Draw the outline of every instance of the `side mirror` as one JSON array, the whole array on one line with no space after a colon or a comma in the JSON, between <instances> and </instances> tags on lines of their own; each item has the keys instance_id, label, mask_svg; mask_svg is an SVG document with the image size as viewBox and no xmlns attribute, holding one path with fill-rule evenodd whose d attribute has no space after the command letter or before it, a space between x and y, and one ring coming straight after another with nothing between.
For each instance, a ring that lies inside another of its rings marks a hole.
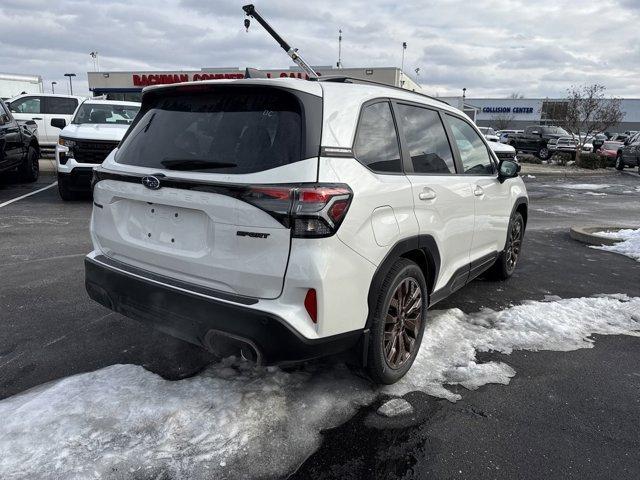
<instances>
[{"instance_id":1,"label":"side mirror","mask_svg":"<svg viewBox=\"0 0 640 480\"><path fill-rule=\"evenodd\" d=\"M498 180L502 183L508 179L517 177L521 169L521 165L511 160L501 160L499 164Z\"/></svg>"},{"instance_id":2,"label":"side mirror","mask_svg":"<svg viewBox=\"0 0 640 480\"><path fill-rule=\"evenodd\" d=\"M23 123L26 125L31 126L35 126L38 124L33 120L28 120Z\"/></svg>"},{"instance_id":3,"label":"side mirror","mask_svg":"<svg viewBox=\"0 0 640 480\"><path fill-rule=\"evenodd\" d=\"M66 120L62 118L52 118L50 124L51 122L51 126L61 129L64 129L66 125Z\"/></svg>"},{"instance_id":4,"label":"side mirror","mask_svg":"<svg viewBox=\"0 0 640 480\"><path fill-rule=\"evenodd\" d=\"M3 125L9 122L9 117L7 114L3 114L1 115L0 116L0 125Z\"/></svg>"}]
</instances>

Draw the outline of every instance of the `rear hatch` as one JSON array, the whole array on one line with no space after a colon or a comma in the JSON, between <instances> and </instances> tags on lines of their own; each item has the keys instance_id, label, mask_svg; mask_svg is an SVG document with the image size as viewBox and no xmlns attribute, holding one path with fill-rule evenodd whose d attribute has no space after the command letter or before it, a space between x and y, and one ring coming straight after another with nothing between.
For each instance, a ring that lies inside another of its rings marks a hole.
<instances>
[{"instance_id":1,"label":"rear hatch","mask_svg":"<svg viewBox=\"0 0 640 480\"><path fill-rule=\"evenodd\" d=\"M255 298L274 298L281 294L290 251L292 223L290 213L304 185L316 187L322 104L320 86L305 86L305 91L277 86L236 82L231 84L189 84L145 92L141 111L116 152L95 172L93 238L97 250L113 260L188 283Z\"/></svg>"}]
</instances>

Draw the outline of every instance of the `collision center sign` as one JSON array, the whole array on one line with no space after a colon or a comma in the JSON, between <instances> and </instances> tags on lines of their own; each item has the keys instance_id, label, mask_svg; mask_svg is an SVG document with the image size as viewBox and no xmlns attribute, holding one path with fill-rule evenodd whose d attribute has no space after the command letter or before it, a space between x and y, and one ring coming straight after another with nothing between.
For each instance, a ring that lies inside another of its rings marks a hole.
<instances>
[{"instance_id":1,"label":"collision center sign","mask_svg":"<svg viewBox=\"0 0 640 480\"><path fill-rule=\"evenodd\" d=\"M482 108L482 113L502 113L525 114L531 114L535 111L533 107L522 107L500 106L486 106Z\"/></svg>"}]
</instances>

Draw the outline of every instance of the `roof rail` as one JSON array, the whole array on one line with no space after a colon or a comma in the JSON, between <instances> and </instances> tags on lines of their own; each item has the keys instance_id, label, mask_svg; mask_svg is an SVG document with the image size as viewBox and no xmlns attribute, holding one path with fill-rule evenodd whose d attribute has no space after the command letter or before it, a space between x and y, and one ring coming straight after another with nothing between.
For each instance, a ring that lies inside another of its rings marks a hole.
<instances>
[{"instance_id":1,"label":"roof rail","mask_svg":"<svg viewBox=\"0 0 640 480\"><path fill-rule=\"evenodd\" d=\"M439 98L428 95L385 83L353 77L345 76L339 76L336 75L332 76L324 76L309 80L321 82L350 83L358 83L375 85L400 90L418 95L449 105L447 102Z\"/></svg>"}]
</instances>

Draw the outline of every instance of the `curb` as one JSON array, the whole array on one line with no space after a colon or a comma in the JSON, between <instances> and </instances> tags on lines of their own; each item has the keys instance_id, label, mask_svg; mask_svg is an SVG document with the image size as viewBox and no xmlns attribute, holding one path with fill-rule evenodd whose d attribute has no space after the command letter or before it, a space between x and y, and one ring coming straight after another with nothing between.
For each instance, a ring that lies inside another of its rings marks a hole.
<instances>
[{"instance_id":1,"label":"curb","mask_svg":"<svg viewBox=\"0 0 640 480\"><path fill-rule=\"evenodd\" d=\"M570 235L572 239L589 245L600 246L606 245L610 246L622 241L620 238L614 238L597 235L594 233L596 232L627 229L634 229L638 227L604 226L594 226L590 227L570 227Z\"/></svg>"},{"instance_id":2,"label":"curb","mask_svg":"<svg viewBox=\"0 0 640 480\"><path fill-rule=\"evenodd\" d=\"M635 177L640 178L640 173L639 173L632 171L628 171L622 170L621 173L623 173L623 174Z\"/></svg>"}]
</instances>

